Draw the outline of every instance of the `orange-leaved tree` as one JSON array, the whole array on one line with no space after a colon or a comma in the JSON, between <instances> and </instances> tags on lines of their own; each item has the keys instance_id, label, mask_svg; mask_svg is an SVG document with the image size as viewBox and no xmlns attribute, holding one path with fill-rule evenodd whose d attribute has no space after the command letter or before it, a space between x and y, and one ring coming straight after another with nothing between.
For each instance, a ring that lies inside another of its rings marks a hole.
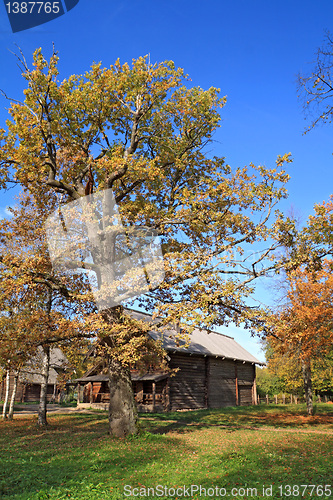
<instances>
[{"instance_id":1,"label":"orange-leaved tree","mask_svg":"<svg viewBox=\"0 0 333 500\"><path fill-rule=\"evenodd\" d=\"M93 324L88 328L90 313L96 308L89 299L87 286L80 275L68 277L54 272L48 255L44 227L44 222L49 210L52 199L37 202L33 197L22 194L17 201L18 205L11 209L11 218L0 221L0 327L1 331L0 354L0 361L15 374L15 382L20 368L36 357L38 347L41 352L40 375L42 379L38 417L38 424L47 425L46 414L47 388L50 360L50 350L52 346L74 348L94 335ZM83 293L85 297L84 304L80 298ZM12 395L12 403L15 397L15 389Z\"/></svg>"},{"instance_id":2,"label":"orange-leaved tree","mask_svg":"<svg viewBox=\"0 0 333 500\"><path fill-rule=\"evenodd\" d=\"M313 361L328 354L332 348L333 332L333 262L329 260L324 260L320 269L312 270L302 266L288 273L287 278L289 289L287 293L287 304L277 313L272 316L272 335L267 336L270 344L278 351L297 359L301 364L308 415L313 415L313 404L311 374L311 368Z\"/></svg>"}]
</instances>

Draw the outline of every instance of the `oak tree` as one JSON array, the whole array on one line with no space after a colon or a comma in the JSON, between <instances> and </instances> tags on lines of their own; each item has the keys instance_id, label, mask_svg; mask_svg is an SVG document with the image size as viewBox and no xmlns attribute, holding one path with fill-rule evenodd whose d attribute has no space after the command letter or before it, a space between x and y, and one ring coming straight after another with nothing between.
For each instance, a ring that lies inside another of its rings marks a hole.
<instances>
[{"instance_id":1,"label":"oak tree","mask_svg":"<svg viewBox=\"0 0 333 500\"><path fill-rule=\"evenodd\" d=\"M93 193L102 193L112 189L122 224L128 234L143 227L154 230L161 238L164 264L164 279L160 284L152 283L139 299L141 306L159 318L159 326L182 321L187 329L195 327L213 327L234 322L254 329L262 326L260 309L248 306L247 299L253 293L255 280L275 270L275 263L268 259L277 244L270 239L276 232L279 215L274 208L280 199L286 196L285 184L289 179L282 165L290 160L289 155L278 157L274 168L251 165L233 170L223 158L212 154L214 132L219 127L220 111L226 101L215 87L207 90L189 86L189 78L171 61L151 65L146 57L141 57L128 64L117 61L108 69L97 63L83 75L73 75L62 81L58 80L57 56L54 52L48 61L39 49L33 54L33 66L31 70L23 56L19 57L26 86L23 101L11 99L10 118L1 134L0 164L2 188L6 188L12 182L19 183L37 198L57 195L60 208ZM135 321L123 312L123 302L115 306L99 310L96 332L109 364L110 388L110 433L120 436L136 432L136 414L129 369L130 365L139 358L139 351L150 350L146 334L148 327ZM115 253L116 240L114 232L97 231L93 238L90 266L91 270L111 253Z\"/></svg>"}]
</instances>

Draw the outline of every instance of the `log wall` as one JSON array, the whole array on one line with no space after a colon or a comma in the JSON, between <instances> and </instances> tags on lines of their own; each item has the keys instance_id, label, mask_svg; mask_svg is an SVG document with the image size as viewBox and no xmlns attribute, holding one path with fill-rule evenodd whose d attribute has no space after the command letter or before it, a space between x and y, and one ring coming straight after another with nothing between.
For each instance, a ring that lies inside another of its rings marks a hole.
<instances>
[{"instance_id":1,"label":"log wall","mask_svg":"<svg viewBox=\"0 0 333 500\"><path fill-rule=\"evenodd\" d=\"M237 370L238 374L239 396L239 405L248 405L255 404L253 393L253 386L255 378L255 366L249 363L238 363Z\"/></svg>"},{"instance_id":2,"label":"log wall","mask_svg":"<svg viewBox=\"0 0 333 500\"><path fill-rule=\"evenodd\" d=\"M176 375L169 378L169 410L209 408L216 408L228 406L245 405L254 404L253 395L253 386L255 378L255 366L250 363L246 363L219 358L190 355L176 353L169 354L171 358L170 367L175 368L180 367Z\"/></svg>"},{"instance_id":3,"label":"log wall","mask_svg":"<svg viewBox=\"0 0 333 500\"><path fill-rule=\"evenodd\" d=\"M39 401L40 397L40 384L33 384L23 383L19 381L18 384L15 398L15 402L32 402ZM4 400L6 387L6 382L4 378L0 384L0 400ZM47 393L47 397L48 401L51 401L53 396L54 390L53 384L48 384ZM13 390L14 376L10 375L9 397L11 397L12 391Z\"/></svg>"},{"instance_id":4,"label":"log wall","mask_svg":"<svg viewBox=\"0 0 333 500\"><path fill-rule=\"evenodd\" d=\"M181 409L197 409L206 407L206 373L205 358L204 357L179 354L171 354L170 368L175 368L179 367L179 371L175 375L169 378L169 407L170 411Z\"/></svg>"},{"instance_id":5,"label":"log wall","mask_svg":"<svg viewBox=\"0 0 333 500\"><path fill-rule=\"evenodd\" d=\"M246 386L239 386L239 405L249 405L254 404L252 396L253 392L252 387L252 385L248 385Z\"/></svg>"},{"instance_id":6,"label":"log wall","mask_svg":"<svg viewBox=\"0 0 333 500\"><path fill-rule=\"evenodd\" d=\"M217 408L230 406L255 404L254 395L255 366L250 363L208 356L204 356L176 353L169 353L170 359L169 365L171 369L179 368L176 374L164 380L158 382L148 381L137 381L132 383L139 411L171 411L187 409ZM109 392L107 383L94 382L85 385L83 402L106 402L106 393Z\"/></svg>"},{"instance_id":7,"label":"log wall","mask_svg":"<svg viewBox=\"0 0 333 500\"><path fill-rule=\"evenodd\" d=\"M15 401L23 401L24 389L24 388L23 384L19 382L17 388L16 394ZM4 400L5 396L6 388L6 378L4 375L4 377L0 384L0 400ZM10 380L9 389L9 397L10 399L13 390L14 380L14 375L10 374L9 382Z\"/></svg>"},{"instance_id":8,"label":"log wall","mask_svg":"<svg viewBox=\"0 0 333 500\"><path fill-rule=\"evenodd\" d=\"M220 358L208 358L209 368L208 391L208 407L217 408L227 406L236 406L236 388L235 367L235 363L230 360L224 360Z\"/></svg>"}]
</instances>

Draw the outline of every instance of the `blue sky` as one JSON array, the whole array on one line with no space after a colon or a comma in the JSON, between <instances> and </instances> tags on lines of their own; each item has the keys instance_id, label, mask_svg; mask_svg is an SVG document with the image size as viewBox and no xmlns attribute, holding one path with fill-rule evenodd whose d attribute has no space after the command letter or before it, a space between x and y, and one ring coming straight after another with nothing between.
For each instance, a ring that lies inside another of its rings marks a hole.
<instances>
[{"instance_id":1,"label":"blue sky","mask_svg":"<svg viewBox=\"0 0 333 500\"><path fill-rule=\"evenodd\" d=\"M53 41L60 57L60 78L67 78L70 74L85 72L93 61L102 61L104 66L109 66L119 57L123 63L150 52L151 63L171 59L188 73L192 80L192 84L207 88L211 86L220 87L222 95L227 95L227 104L221 113L222 125L216 136L214 154L225 156L228 163L234 168L252 163L273 166L277 155L291 152L294 161L290 168L289 198L281 204L281 209L287 211L292 207L306 219L313 211L313 205L329 198L332 193L333 151L332 130L330 126L320 127L303 136L305 123L300 104L297 99L296 73L309 71L317 48L323 43L325 30L333 30L333 2L329 0L312 1L306 0L264 0L208 0L204 2L183 0L126 0L80 0L77 6L63 16L44 25L14 34L11 31L4 4L0 5L0 88L14 98L21 98L24 85L14 56L8 51L16 51L15 43L21 48L30 63L32 51L41 46L45 54L50 55ZM226 333L230 334L248 350L263 359L256 341L238 329L228 328ZM12 202L12 192L0 195L0 216L4 216L6 206ZM4 126L7 102L0 97L0 126Z\"/></svg>"}]
</instances>

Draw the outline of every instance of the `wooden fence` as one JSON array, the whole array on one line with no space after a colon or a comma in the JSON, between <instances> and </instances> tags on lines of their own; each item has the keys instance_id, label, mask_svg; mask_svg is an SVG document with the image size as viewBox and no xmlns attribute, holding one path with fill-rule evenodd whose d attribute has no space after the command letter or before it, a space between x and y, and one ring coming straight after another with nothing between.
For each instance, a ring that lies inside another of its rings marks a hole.
<instances>
[{"instance_id":1,"label":"wooden fence","mask_svg":"<svg viewBox=\"0 0 333 500\"><path fill-rule=\"evenodd\" d=\"M275 395L272 397L268 395L264 396L257 396L257 404L294 404L305 403L305 397L291 394L283 394L281 395ZM312 397L314 403L325 403L332 402L332 397L316 395Z\"/></svg>"}]
</instances>

